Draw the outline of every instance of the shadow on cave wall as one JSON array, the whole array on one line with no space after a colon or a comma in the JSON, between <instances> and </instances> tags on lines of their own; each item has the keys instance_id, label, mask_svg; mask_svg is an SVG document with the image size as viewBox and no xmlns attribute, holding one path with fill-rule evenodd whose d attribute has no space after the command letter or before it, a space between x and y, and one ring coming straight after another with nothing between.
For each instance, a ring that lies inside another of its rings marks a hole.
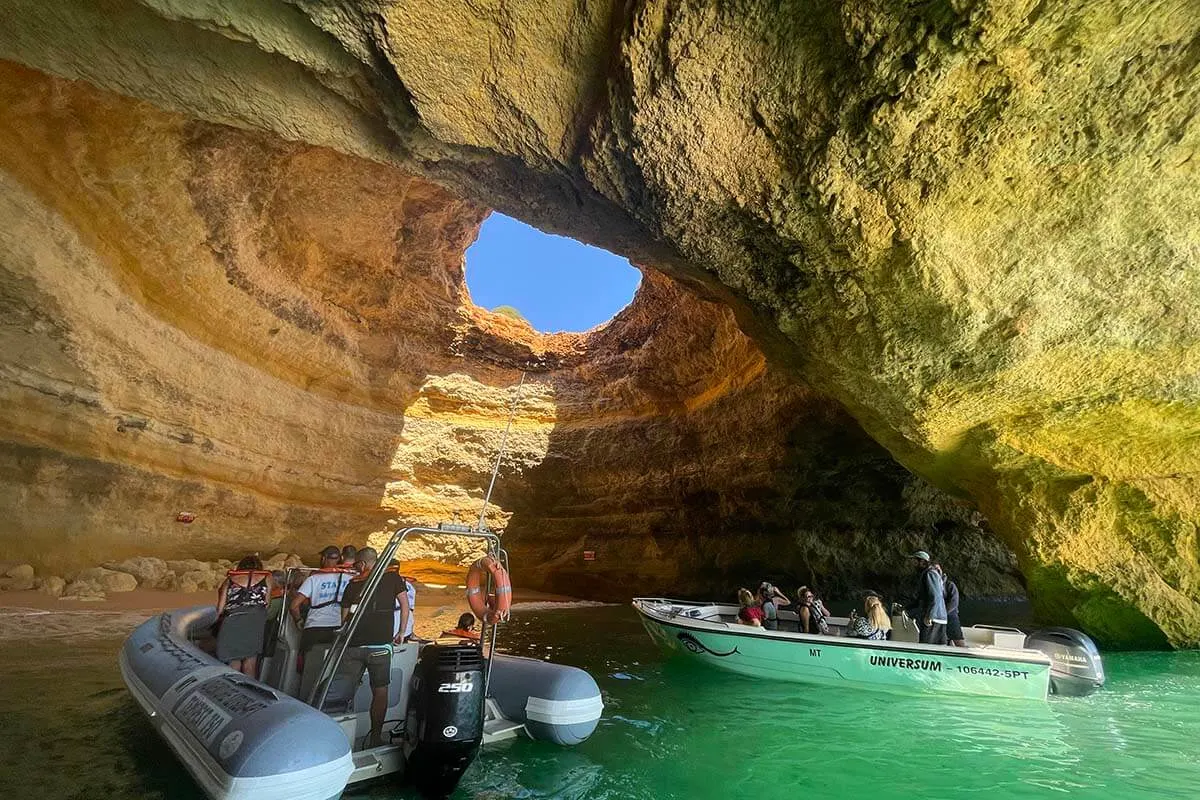
<instances>
[{"instance_id":1,"label":"shadow on cave wall","mask_svg":"<svg viewBox=\"0 0 1200 800\"><path fill-rule=\"evenodd\" d=\"M622 601L639 594L700 598L731 598L736 589L768 579L791 591L800 584L814 585L829 598L847 598L868 587L896 596L908 591L913 569L906 555L919 548L929 549L959 581L964 594L976 597L1020 597L1024 590L1014 557L970 507L955 501L905 470L832 401L769 374L697 411L628 419L601 425L561 413L542 464L521 476L503 474L494 499L514 512L504 538L519 572L518 584L575 596ZM567 401L579 385L564 385L558 394Z\"/></svg>"}]
</instances>

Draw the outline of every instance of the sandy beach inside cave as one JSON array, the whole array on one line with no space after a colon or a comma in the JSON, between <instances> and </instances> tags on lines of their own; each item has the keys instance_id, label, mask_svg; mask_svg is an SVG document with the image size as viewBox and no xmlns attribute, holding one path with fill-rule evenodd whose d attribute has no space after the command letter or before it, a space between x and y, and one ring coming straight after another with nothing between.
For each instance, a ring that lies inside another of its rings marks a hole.
<instances>
[{"instance_id":1,"label":"sandy beach inside cave","mask_svg":"<svg viewBox=\"0 0 1200 800\"><path fill-rule=\"evenodd\" d=\"M178 592L139 589L129 592L111 593L103 601L82 601L74 599L61 599L36 591L7 592L0 595L0 641L20 639L97 638L124 634L148 617L167 610L215 603L215 591ZM436 562L409 562L405 571L416 579L417 595L415 629L417 635L431 637L453 626L460 614L469 609L465 597L465 570ZM514 605L534 603L541 604L576 603L575 598L514 587Z\"/></svg>"}]
</instances>

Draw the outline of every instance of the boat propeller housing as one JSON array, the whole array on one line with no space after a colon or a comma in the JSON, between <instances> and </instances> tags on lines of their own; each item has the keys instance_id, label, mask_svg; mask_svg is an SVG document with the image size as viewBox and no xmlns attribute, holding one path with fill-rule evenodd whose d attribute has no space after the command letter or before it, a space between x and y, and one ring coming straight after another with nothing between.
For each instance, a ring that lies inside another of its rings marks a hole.
<instances>
[{"instance_id":1,"label":"boat propeller housing","mask_svg":"<svg viewBox=\"0 0 1200 800\"><path fill-rule=\"evenodd\" d=\"M1038 650L1048 655L1052 661L1050 688L1053 694L1068 696L1081 696L1089 694L1104 686L1105 676L1099 651L1092 639L1078 630L1060 627L1037 630L1026 638L1025 648Z\"/></svg>"},{"instance_id":2,"label":"boat propeller housing","mask_svg":"<svg viewBox=\"0 0 1200 800\"><path fill-rule=\"evenodd\" d=\"M406 727L407 780L426 798L443 798L453 792L462 776L475 757L482 742L484 730L484 660L478 646L464 644L447 646L434 644L422 648L413 683L413 700Z\"/></svg>"}]
</instances>

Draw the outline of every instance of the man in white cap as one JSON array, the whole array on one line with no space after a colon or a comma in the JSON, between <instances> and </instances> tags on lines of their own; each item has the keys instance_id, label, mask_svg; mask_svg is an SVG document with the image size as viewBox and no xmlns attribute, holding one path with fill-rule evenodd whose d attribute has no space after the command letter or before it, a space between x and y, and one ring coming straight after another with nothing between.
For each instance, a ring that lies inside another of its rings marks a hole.
<instances>
[{"instance_id":1,"label":"man in white cap","mask_svg":"<svg viewBox=\"0 0 1200 800\"><path fill-rule=\"evenodd\" d=\"M791 602L778 588L765 581L760 584L758 594L764 614L763 628L770 630L778 630L778 617L777 613L779 605L787 605Z\"/></svg>"},{"instance_id":2,"label":"man in white cap","mask_svg":"<svg viewBox=\"0 0 1200 800\"><path fill-rule=\"evenodd\" d=\"M919 627L919 643L947 645L947 614L941 573L933 568L931 556L926 551L920 550L910 555L917 563L919 574L913 601L908 607L908 611Z\"/></svg>"}]
</instances>

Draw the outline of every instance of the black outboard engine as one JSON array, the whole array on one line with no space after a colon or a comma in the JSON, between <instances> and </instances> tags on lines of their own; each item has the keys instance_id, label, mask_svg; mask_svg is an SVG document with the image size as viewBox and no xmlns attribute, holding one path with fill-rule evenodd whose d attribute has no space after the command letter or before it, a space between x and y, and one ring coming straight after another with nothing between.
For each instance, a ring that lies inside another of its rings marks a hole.
<instances>
[{"instance_id":1,"label":"black outboard engine","mask_svg":"<svg viewBox=\"0 0 1200 800\"><path fill-rule=\"evenodd\" d=\"M1038 630L1028 636L1025 643L1025 648L1039 650L1051 658L1050 690L1054 694L1069 696L1086 696L1104 685L1105 677L1100 655L1095 643L1086 634L1070 628L1055 627Z\"/></svg>"},{"instance_id":2,"label":"black outboard engine","mask_svg":"<svg viewBox=\"0 0 1200 800\"><path fill-rule=\"evenodd\" d=\"M424 797L444 798L454 791L462 775L471 764L482 742L484 718L484 662L480 648L470 644L446 645L429 644L423 647L414 674L411 703L406 726L406 781L414 784Z\"/></svg>"}]
</instances>

